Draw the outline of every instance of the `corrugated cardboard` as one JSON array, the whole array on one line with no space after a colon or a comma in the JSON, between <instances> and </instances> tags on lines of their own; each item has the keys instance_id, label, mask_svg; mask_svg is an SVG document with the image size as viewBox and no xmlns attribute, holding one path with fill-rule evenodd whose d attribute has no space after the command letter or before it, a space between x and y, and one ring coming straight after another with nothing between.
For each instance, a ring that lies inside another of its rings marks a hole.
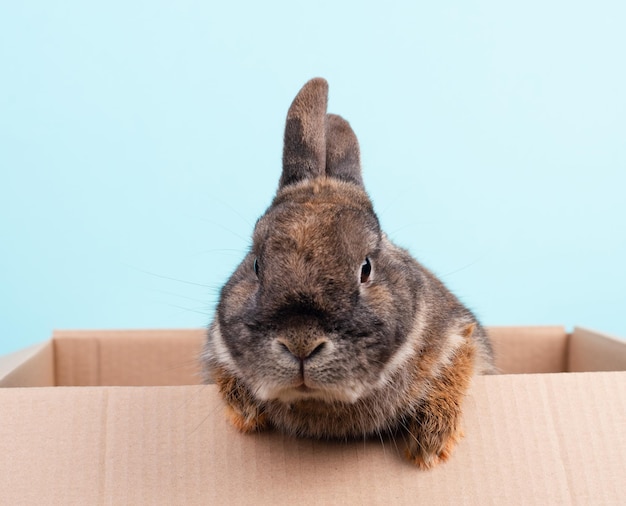
<instances>
[{"instance_id":1,"label":"corrugated cardboard","mask_svg":"<svg viewBox=\"0 0 626 506\"><path fill-rule=\"evenodd\" d=\"M564 372L608 369L626 371L626 343L579 328L570 335L561 327L490 328L502 375L477 378L465 402L464 423L465 435L449 462L429 472L420 471L400 458L394 441L323 442L287 437L277 433L241 435L225 420L223 405L213 385L200 386L197 358L205 332L199 330L173 331L59 332L48 342L0 359L0 387L0 402L0 504L357 504L626 504L626 372Z\"/></svg>"}]
</instances>

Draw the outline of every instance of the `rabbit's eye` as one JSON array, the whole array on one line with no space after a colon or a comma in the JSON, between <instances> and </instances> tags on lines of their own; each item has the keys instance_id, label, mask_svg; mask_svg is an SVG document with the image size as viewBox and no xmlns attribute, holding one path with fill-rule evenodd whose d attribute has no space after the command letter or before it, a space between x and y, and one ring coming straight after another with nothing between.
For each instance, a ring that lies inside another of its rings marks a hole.
<instances>
[{"instance_id":1,"label":"rabbit's eye","mask_svg":"<svg viewBox=\"0 0 626 506\"><path fill-rule=\"evenodd\" d=\"M254 263L254 271L257 277L258 277L259 273L259 265L258 258L255 258Z\"/></svg>"},{"instance_id":2,"label":"rabbit's eye","mask_svg":"<svg viewBox=\"0 0 626 506\"><path fill-rule=\"evenodd\" d=\"M365 283L369 280L371 273L372 268L370 260L366 257L364 262L361 267L361 271L360 280L361 283Z\"/></svg>"}]
</instances>

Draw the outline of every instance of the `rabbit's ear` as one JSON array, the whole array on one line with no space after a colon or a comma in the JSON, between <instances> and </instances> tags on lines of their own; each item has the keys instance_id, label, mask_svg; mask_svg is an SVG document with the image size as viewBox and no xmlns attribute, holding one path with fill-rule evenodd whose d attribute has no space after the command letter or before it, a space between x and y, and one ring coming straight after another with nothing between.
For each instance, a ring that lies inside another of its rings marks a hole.
<instances>
[{"instance_id":1,"label":"rabbit's ear","mask_svg":"<svg viewBox=\"0 0 626 506\"><path fill-rule=\"evenodd\" d=\"M347 121L340 116L329 113L326 117L326 176L363 185L361 170L359 145L355 134Z\"/></svg>"},{"instance_id":2,"label":"rabbit's ear","mask_svg":"<svg viewBox=\"0 0 626 506\"><path fill-rule=\"evenodd\" d=\"M328 94L328 84L323 78L316 78L307 82L297 94L288 111L284 139L283 162L283 169L279 184L280 188L308 178L323 176L325 172L326 156L325 123Z\"/></svg>"}]
</instances>

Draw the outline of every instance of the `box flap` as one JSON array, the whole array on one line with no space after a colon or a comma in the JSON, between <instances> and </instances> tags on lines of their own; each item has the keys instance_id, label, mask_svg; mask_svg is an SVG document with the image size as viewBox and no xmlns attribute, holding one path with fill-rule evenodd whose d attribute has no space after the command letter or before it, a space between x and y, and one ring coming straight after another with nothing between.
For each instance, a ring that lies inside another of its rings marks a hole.
<instances>
[{"instance_id":1,"label":"box flap","mask_svg":"<svg viewBox=\"0 0 626 506\"><path fill-rule=\"evenodd\" d=\"M525 326L521 327L511 326L509 327L491 327L487 329L493 344L496 366L502 374L537 373L550 373L566 371L566 362L568 342L568 335L563 326Z\"/></svg>"},{"instance_id":2,"label":"box flap","mask_svg":"<svg viewBox=\"0 0 626 506\"><path fill-rule=\"evenodd\" d=\"M576 327L571 337L568 361L568 371L626 371L626 342L602 333L596 332L588 329Z\"/></svg>"},{"instance_id":3,"label":"box flap","mask_svg":"<svg viewBox=\"0 0 626 506\"><path fill-rule=\"evenodd\" d=\"M622 504L626 473L626 373L575 373L551 375L511 375L479 377L466 401L464 424L466 434L449 462L429 472L421 472L399 457L396 444L390 441L323 442L286 437L276 433L241 435L227 423L215 386L24 389L0 389L0 489L6 504L91 504L418 504Z\"/></svg>"},{"instance_id":4,"label":"box flap","mask_svg":"<svg viewBox=\"0 0 626 506\"><path fill-rule=\"evenodd\" d=\"M98 386L102 385L153 386L196 384L201 383L199 356L206 333L205 329L179 329L175 330L113 330L85 331L77 330L54 331L56 383L60 386Z\"/></svg>"},{"instance_id":5,"label":"box flap","mask_svg":"<svg viewBox=\"0 0 626 506\"><path fill-rule=\"evenodd\" d=\"M51 341L46 341L18 351L8 355L0 356L0 387L11 387L22 386L26 387L35 386L54 386L54 368L53 347Z\"/></svg>"}]
</instances>

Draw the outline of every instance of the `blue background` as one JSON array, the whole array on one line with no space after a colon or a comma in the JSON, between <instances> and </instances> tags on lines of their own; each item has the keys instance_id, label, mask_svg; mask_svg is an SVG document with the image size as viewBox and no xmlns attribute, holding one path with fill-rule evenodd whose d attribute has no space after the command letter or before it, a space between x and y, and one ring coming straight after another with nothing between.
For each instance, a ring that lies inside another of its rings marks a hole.
<instances>
[{"instance_id":1,"label":"blue background","mask_svg":"<svg viewBox=\"0 0 626 506\"><path fill-rule=\"evenodd\" d=\"M2 2L0 15L0 353L46 339L54 328L168 328L205 326L210 320L219 288L246 250L253 225L270 201L279 177L285 113L297 90L310 77L323 76L330 82L329 110L347 117L360 139L366 184L387 233L433 270L488 324L578 324L626 336L625 202L626 168L626 5L623 1L427 2L271 2L51 2Z\"/></svg>"}]
</instances>

